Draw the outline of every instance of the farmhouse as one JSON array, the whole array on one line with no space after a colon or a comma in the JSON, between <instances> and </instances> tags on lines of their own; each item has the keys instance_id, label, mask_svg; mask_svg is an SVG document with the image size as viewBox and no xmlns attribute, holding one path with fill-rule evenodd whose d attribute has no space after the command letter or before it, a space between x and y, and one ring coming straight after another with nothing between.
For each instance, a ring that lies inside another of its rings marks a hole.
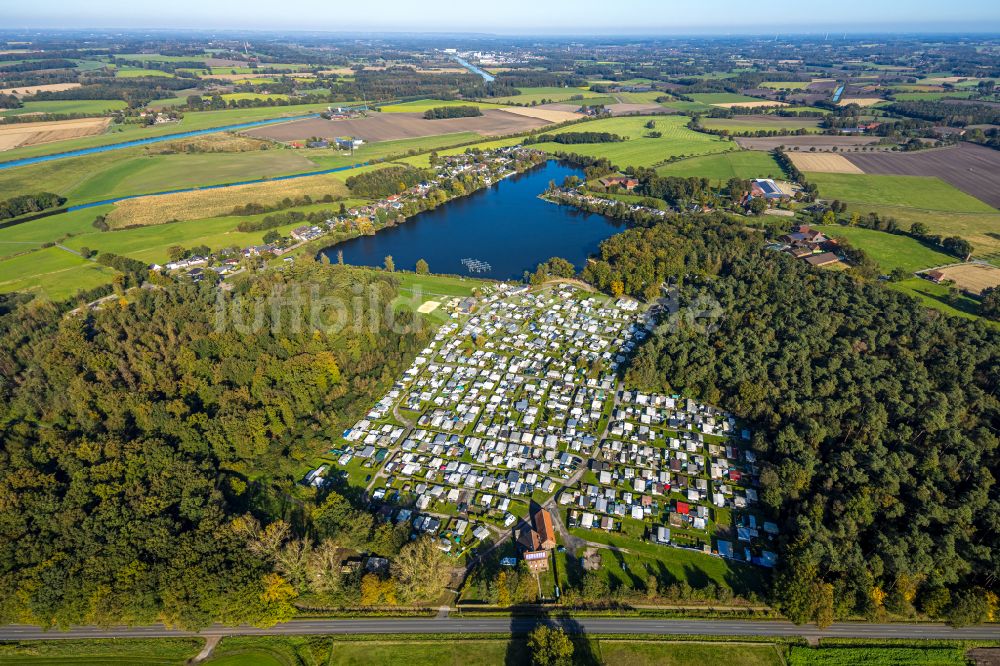
<instances>
[{"instance_id":1,"label":"farmhouse","mask_svg":"<svg viewBox=\"0 0 1000 666\"><path fill-rule=\"evenodd\" d=\"M819 254L815 254L805 257L804 260L811 265L819 267L833 264L839 261L837 255L831 252L824 252Z\"/></svg>"},{"instance_id":2,"label":"farmhouse","mask_svg":"<svg viewBox=\"0 0 1000 666\"><path fill-rule=\"evenodd\" d=\"M608 188L616 186L621 187L631 192L638 184L638 180L634 178L626 176L609 176L600 179L599 181L604 187Z\"/></svg>"}]
</instances>

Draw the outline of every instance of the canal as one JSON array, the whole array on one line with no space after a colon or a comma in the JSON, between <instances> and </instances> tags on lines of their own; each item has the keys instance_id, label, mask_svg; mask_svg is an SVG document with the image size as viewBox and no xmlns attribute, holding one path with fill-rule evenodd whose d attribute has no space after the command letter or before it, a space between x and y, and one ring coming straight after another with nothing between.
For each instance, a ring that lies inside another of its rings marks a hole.
<instances>
[{"instance_id":1,"label":"canal","mask_svg":"<svg viewBox=\"0 0 1000 666\"><path fill-rule=\"evenodd\" d=\"M323 250L334 264L337 260L337 252L341 251L346 264L381 267L387 255L391 255L397 269L413 270L417 261L422 258L427 261L432 272L504 279L520 279L525 271L533 271L538 264L554 256L565 258L581 270L590 255L596 253L600 242L623 229L625 225L600 215L546 202L538 198L551 179L559 183L568 175L583 176L581 171L551 160L526 172L503 180L488 188L449 202L433 210L420 213L393 227L379 230L375 235L357 237ZM463 262L463 258L489 263L489 271L472 274Z\"/></svg>"}]
</instances>

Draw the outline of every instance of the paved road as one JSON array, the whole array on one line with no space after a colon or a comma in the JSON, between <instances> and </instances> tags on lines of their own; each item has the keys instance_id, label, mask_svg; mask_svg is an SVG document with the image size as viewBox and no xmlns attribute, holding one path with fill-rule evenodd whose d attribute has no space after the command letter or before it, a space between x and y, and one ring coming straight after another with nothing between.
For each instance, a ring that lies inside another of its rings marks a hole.
<instances>
[{"instance_id":1,"label":"paved road","mask_svg":"<svg viewBox=\"0 0 1000 666\"><path fill-rule=\"evenodd\" d=\"M568 620L551 620L574 632L621 634L744 636L800 636L815 639L825 637L880 639L884 638L929 639L1000 640L1000 624L956 629L940 624L890 624L838 623L823 630L810 626L797 626L787 622L724 620L668 620L625 618L580 618ZM529 618L374 618L333 620L311 619L296 620L268 628L214 626L202 631L200 635L285 635L342 634L511 633L523 633L533 628L540 621ZM116 628L78 627L63 632L22 625L0 626L0 640L108 638L143 638L193 636L199 634L166 628L161 625Z\"/></svg>"}]
</instances>

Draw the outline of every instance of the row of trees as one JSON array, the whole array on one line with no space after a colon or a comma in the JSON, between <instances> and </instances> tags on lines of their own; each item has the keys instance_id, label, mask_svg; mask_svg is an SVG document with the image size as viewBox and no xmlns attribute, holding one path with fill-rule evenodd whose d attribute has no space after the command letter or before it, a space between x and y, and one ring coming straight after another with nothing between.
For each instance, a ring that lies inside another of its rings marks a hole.
<instances>
[{"instance_id":1,"label":"row of trees","mask_svg":"<svg viewBox=\"0 0 1000 666\"><path fill-rule=\"evenodd\" d=\"M20 195L0 201L0 221L61 206L66 202L65 198L51 192L42 192L33 194Z\"/></svg>"}]
</instances>

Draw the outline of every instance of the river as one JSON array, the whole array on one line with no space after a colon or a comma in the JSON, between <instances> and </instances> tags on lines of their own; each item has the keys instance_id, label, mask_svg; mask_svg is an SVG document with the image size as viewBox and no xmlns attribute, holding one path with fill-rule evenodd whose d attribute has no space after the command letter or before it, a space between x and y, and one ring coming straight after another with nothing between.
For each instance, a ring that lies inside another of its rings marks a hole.
<instances>
[{"instance_id":1,"label":"river","mask_svg":"<svg viewBox=\"0 0 1000 666\"><path fill-rule=\"evenodd\" d=\"M413 270L417 261L422 258L427 261L432 272L504 279L520 279L526 270L533 271L538 264L554 256L565 258L581 270L590 255L596 253L600 242L623 229L624 225L598 214L587 213L568 206L552 204L538 198L551 179L559 183L569 174L583 176L581 171L551 160L528 171L503 180L483 190L448 202L433 210L422 212L393 227L379 230L375 235L357 237L322 250L335 263L340 250L346 264L382 267L387 255L392 255L396 268ZM472 274L462 262L465 258L489 263L490 270Z\"/></svg>"}]
</instances>

